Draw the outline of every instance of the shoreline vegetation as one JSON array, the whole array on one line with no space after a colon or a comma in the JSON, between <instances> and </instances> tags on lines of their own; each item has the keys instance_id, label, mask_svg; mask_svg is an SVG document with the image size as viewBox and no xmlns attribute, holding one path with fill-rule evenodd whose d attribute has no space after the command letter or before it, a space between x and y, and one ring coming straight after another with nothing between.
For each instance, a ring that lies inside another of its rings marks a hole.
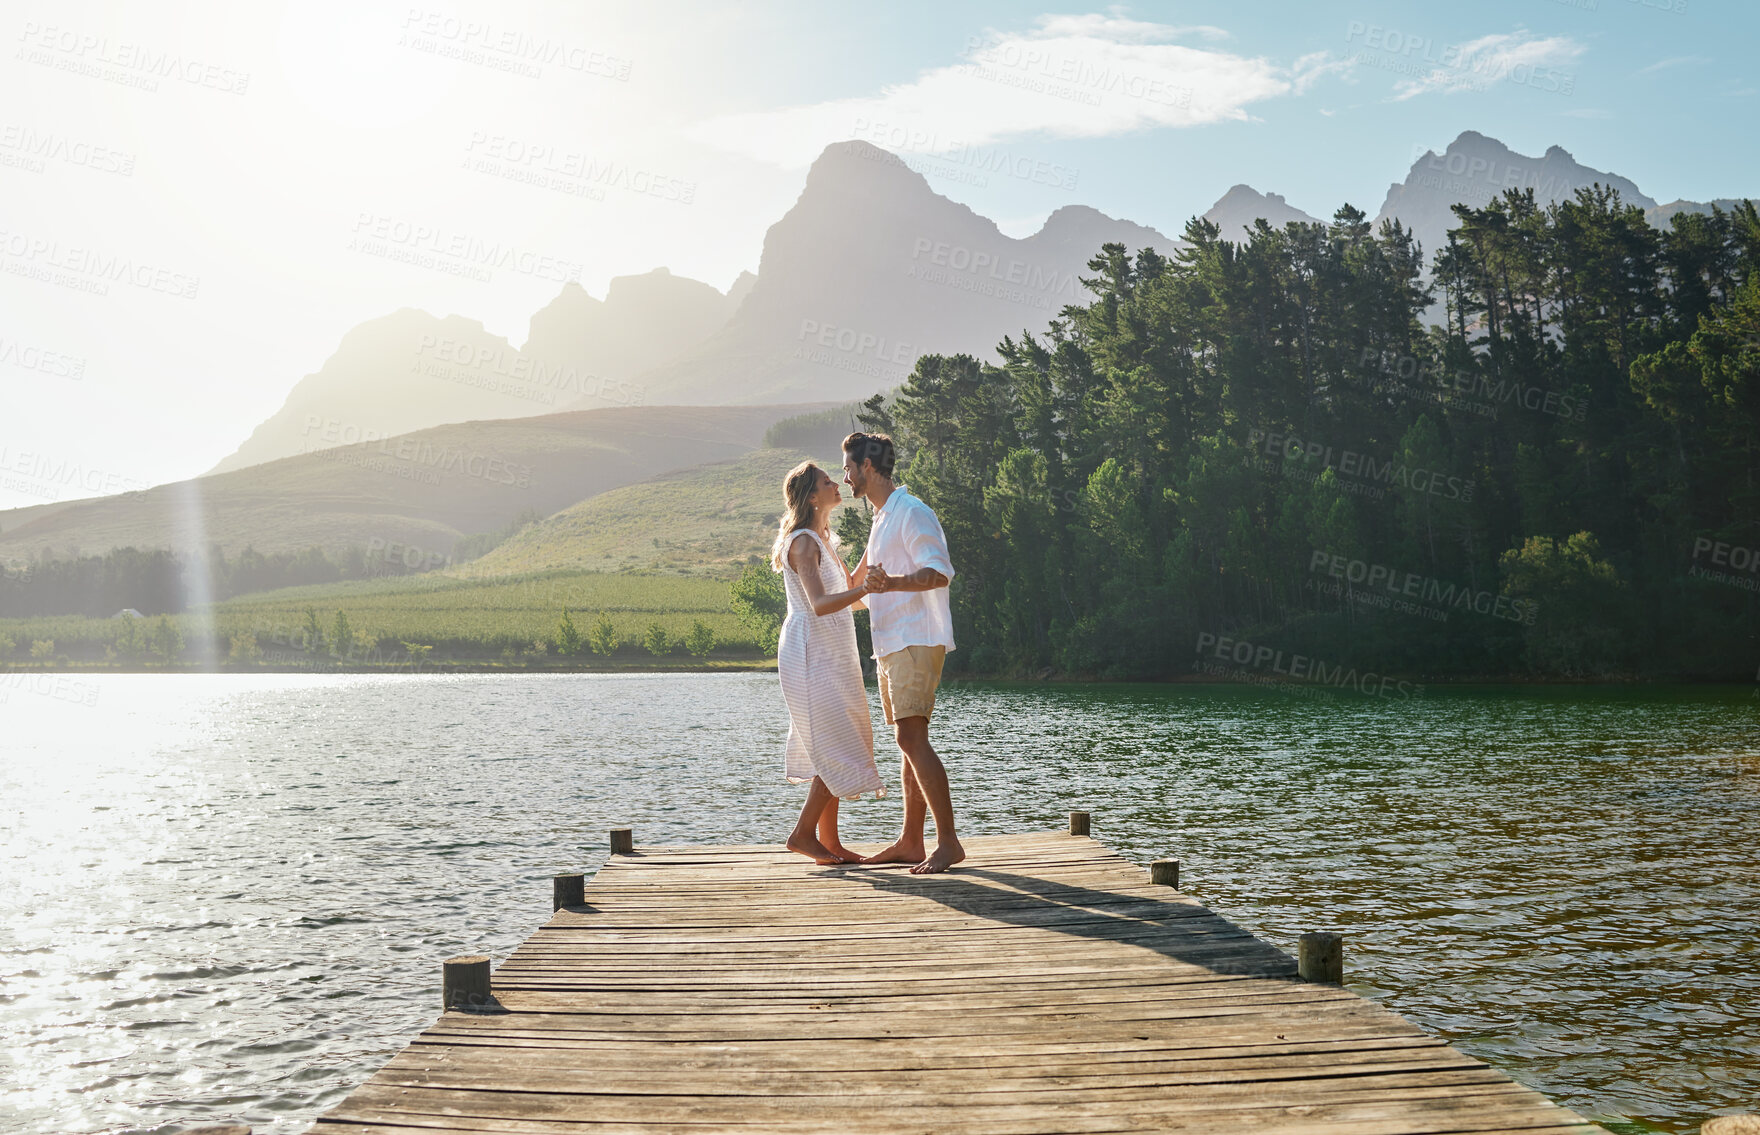
<instances>
[{"instance_id":1,"label":"shoreline vegetation","mask_svg":"<svg viewBox=\"0 0 1760 1135\"><path fill-rule=\"evenodd\" d=\"M658 660L632 656L627 658L538 660L509 662L487 659L445 659L414 662L349 662L320 658L304 665L287 662L240 663L224 659L210 669L199 662L181 661L170 665L94 662L0 663L0 705L8 691L55 678L77 679L103 675L200 674L321 675L477 675L602 674L621 675L691 673L727 674L775 673L775 657ZM1748 682L1724 678L1680 676L1539 676L1528 674L1456 676L1385 675L1392 682L1414 686L1413 692L1402 694L1298 680L1267 679L1254 676L1183 673L1157 678L1126 678L1089 673L1028 675L966 672L942 682L943 691L967 684L1005 685L1198 686L1252 687L1314 700L1420 700L1432 693L1487 688L1568 689L1656 689L1682 687L1747 690L1760 699L1760 679ZM871 668L864 671L866 685L875 685Z\"/></svg>"},{"instance_id":2,"label":"shoreline vegetation","mask_svg":"<svg viewBox=\"0 0 1760 1135\"><path fill-rule=\"evenodd\" d=\"M592 496L547 517L523 514L440 557L403 558L386 548L193 556L130 548L0 569L0 612L32 617L0 618L0 670L507 671L757 670L772 666L784 605L779 580L760 555L774 534L777 474L807 453L832 454L850 427L890 433L899 447L899 481L935 510L954 550L953 613L957 642L945 680L1042 679L1245 684L1312 699L1411 699L1440 684L1760 683L1760 211L1679 213L1661 230L1599 186L1547 207L1513 190L1482 208L1454 207L1459 224L1427 259L1408 231L1343 205L1328 224L1257 225L1241 243L1194 219L1174 257L1109 243L1089 263L1088 302L1066 305L1046 329L994 344L1000 365L969 354L921 356L897 390L771 424L760 451ZM836 519L844 557L853 562L866 542L868 513L852 505Z\"/></svg>"},{"instance_id":3,"label":"shoreline vegetation","mask_svg":"<svg viewBox=\"0 0 1760 1135\"><path fill-rule=\"evenodd\" d=\"M55 615L0 619L0 670L173 671L228 669L271 672L491 669L706 669L751 666L768 655L729 604L727 581L697 577L564 571L481 580L434 574L339 582L253 593L177 612L120 611L111 616Z\"/></svg>"}]
</instances>

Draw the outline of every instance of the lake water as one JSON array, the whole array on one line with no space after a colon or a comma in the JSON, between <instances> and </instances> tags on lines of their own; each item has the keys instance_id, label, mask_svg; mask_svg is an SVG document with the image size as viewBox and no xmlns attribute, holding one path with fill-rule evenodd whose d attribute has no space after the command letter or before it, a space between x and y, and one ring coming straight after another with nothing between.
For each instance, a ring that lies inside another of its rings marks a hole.
<instances>
[{"instance_id":1,"label":"lake water","mask_svg":"<svg viewBox=\"0 0 1760 1135\"><path fill-rule=\"evenodd\" d=\"M773 674L596 676L106 676L31 683L0 674L0 1030L0 1130L49 1132L169 1132L190 1121L246 1120L260 1133L301 1131L436 1017L440 961L461 952L504 956L549 915L550 875L602 863L608 828L632 825L641 844L774 841L788 829L801 796L779 781L784 720ZM977 834L1058 828L1072 807L1094 813L1094 835L1137 861L1178 856L1189 893L1287 950L1306 929L1343 930L1350 986L1616 1132L1688 1132L1717 1111L1760 1110L1760 701L1749 688L1429 690L1423 699L1310 701L1273 688L959 684L944 690L935 726L965 830ZM898 798L844 806L845 839L889 839L898 818Z\"/></svg>"}]
</instances>

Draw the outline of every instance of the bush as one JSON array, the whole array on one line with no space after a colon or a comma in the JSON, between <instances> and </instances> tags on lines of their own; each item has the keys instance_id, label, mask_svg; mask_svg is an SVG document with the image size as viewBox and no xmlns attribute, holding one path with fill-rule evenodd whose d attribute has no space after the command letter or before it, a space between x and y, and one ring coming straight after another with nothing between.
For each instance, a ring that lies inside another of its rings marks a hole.
<instances>
[{"instance_id":1,"label":"bush","mask_svg":"<svg viewBox=\"0 0 1760 1135\"><path fill-rule=\"evenodd\" d=\"M56 643L52 640L37 640L32 643L30 653L32 660L44 661L48 660L53 656Z\"/></svg>"},{"instance_id":2,"label":"bush","mask_svg":"<svg viewBox=\"0 0 1760 1135\"><path fill-rule=\"evenodd\" d=\"M565 656L573 656L582 653L583 639L565 606L562 611L557 637L557 654Z\"/></svg>"},{"instance_id":3,"label":"bush","mask_svg":"<svg viewBox=\"0 0 1760 1135\"><path fill-rule=\"evenodd\" d=\"M1627 643L1625 588L1614 567L1602 557L1595 537L1585 530L1559 542L1544 536L1529 537L1521 548L1505 550L1500 560L1504 595L1530 604L1522 613L1527 662L1537 672L1568 677L1602 676L1622 671L1626 665Z\"/></svg>"},{"instance_id":4,"label":"bush","mask_svg":"<svg viewBox=\"0 0 1760 1135\"><path fill-rule=\"evenodd\" d=\"M745 627L752 632L763 652L771 656L776 652L781 622L786 613L787 602L780 576L764 559L752 557L731 585L731 605Z\"/></svg>"},{"instance_id":5,"label":"bush","mask_svg":"<svg viewBox=\"0 0 1760 1135\"><path fill-rule=\"evenodd\" d=\"M603 656L608 656L614 652L619 644L619 639L610 616L602 612L588 636L588 645L593 653Z\"/></svg>"},{"instance_id":6,"label":"bush","mask_svg":"<svg viewBox=\"0 0 1760 1135\"><path fill-rule=\"evenodd\" d=\"M700 658L708 655L715 647L715 637L712 630L700 620L695 620L684 642L685 648L692 656Z\"/></svg>"},{"instance_id":7,"label":"bush","mask_svg":"<svg viewBox=\"0 0 1760 1135\"><path fill-rule=\"evenodd\" d=\"M663 656L670 652L672 645L664 628L658 623L651 623L644 634L643 644L650 654L657 656Z\"/></svg>"},{"instance_id":8,"label":"bush","mask_svg":"<svg viewBox=\"0 0 1760 1135\"><path fill-rule=\"evenodd\" d=\"M229 656L234 662L251 663L259 661L262 653L254 633L244 633L232 636Z\"/></svg>"},{"instance_id":9,"label":"bush","mask_svg":"<svg viewBox=\"0 0 1760 1135\"><path fill-rule=\"evenodd\" d=\"M132 658L138 656L147 646L139 624L142 620L133 615L123 615L120 621L122 625L117 630L113 646L123 656Z\"/></svg>"},{"instance_id":10,"label":"bush","mask_svg":"<svg viewBox=\"0 0 1760 1135\"><path fill-rule=\"evenodd\" d=\"M149 647L152 653L163 661L169 663L181 656L185 645L183 637L176 625L166 616L160 615L149 637Z\"/></svg>"}]
</instances>

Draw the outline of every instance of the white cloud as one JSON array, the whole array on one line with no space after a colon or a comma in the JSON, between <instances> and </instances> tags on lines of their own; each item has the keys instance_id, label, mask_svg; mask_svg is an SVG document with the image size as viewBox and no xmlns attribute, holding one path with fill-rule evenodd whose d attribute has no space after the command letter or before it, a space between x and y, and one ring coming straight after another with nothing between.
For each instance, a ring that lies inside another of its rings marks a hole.
<instances>
[{"instance_id":1,"label":"white cloud","mask_svg":"<svg viewBox=\"0 0 1760 1135\"><path fill-rule=\"evenodd\" d=\"M1395 100L1401 101L1432 91L1447 93L1483 90L1491 84L1504 79L1525 82L1571 62L1583 54L1585 47L1568 37L1558 36L1537 38L1522 30L1506 34L1493 34L1444 48L1439 54L1437 63L1421 77L1403 80L1395 86Z\"/></svg>"},{"instance_id":2,"label":"white cloud","mask_svg":"<svg viewBox=\"0 0 1760 1135\"><path fill-rule=\"evenodd\" d=\"M1291 70L1294 76L1294 90L1297 95L1304 94L1320 79L1330 74L1340 74L1349 82L1355 82L1356 60L1348 56L1337 56L1328 51L1320 51L1299 57L1292 66Z\"/></svg>"},{"instance_id":3,"label":"white cloud","mask_svg":"<svg viewBox=\"0 0 1760 1135\"><path fill-rule=\"evenodd\" d=\"M992 33L972 41L963 61L927 70L910 82L888 86L871 95L761 111L721 115L695 124L688 133L699 141L787 167L805 166L829 143L860 137L890 150L934 154L1036 133L1063 138L1106 137L1157 127L1182 127L1249 118L1248 105L1304 88L1322 74L1325 61L1308 55L1306 69L1286 69L1268 60L1173 41L1193 38L1220 39L1228 33L1210 26L1173 26L1099 15L1045 15L1028 32Z\"/></svg>"},{"instance_id":4,"label":"white cloud","mask_svg":"<svg viewBox=\"0 0 1760 1135\"><path fill-rule=\"evenodd\" d=\"M1677 56L1665 58L1639 69L1638 74L1650 74L1669 68L1682 65L1693 64L1702 65L1711 63L1711 59L1701 56Z\"/></svg>"},{"instance_id":5,"label":"white cloud","mask_svg":"<svg viewBox=\"0 0 1760 1135\"><path fill-rule=\"evenodd\" d=\"M1212 25L1169 25L1123 19L1119 16L1102 16L1098 14L1077 15L1044 15L1036 20L1039 35L1049 37L1088 37L1108 39L1117 42L1153 43L1192 36L1213 40L1228 39L1230 32Z\"/></svg>"}]
</instances>

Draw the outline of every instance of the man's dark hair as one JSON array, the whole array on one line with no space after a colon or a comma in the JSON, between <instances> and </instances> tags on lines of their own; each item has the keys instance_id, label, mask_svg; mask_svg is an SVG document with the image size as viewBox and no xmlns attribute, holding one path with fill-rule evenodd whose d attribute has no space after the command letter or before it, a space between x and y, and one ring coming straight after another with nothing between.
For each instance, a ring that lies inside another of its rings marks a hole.
<instances>
[{"instance_id":1,"label":"man's dark hair","mask_svg":"<svg viewBox=\"0 0 1760 1135\"><path fill-rule=\"evenodd\" d=\"M887 434L854 432L846 436L842 444L844 452L854 458L858 464L864 460L871 461L875 472L891 479L896 461L896 450L892 439Z\"/></svg>"}]
</instances>

